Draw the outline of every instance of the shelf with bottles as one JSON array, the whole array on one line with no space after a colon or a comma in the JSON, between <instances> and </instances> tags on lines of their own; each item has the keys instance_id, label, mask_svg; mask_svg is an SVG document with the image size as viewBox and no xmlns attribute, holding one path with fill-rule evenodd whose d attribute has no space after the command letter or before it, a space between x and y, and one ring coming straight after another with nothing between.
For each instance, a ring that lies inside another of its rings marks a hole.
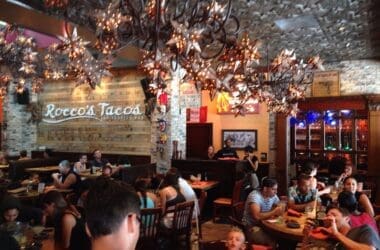
<instances>
[{"instance_id":1,"label":"shelf with bottles","mask_svg":"<svg viewBox=\"0 0 380 250\"><path fill-rule=\"evenodd\" d=\"M356 150L364 152L367 151L368 147L368 120L366 119L357 119L356 122Z\"/></svg>"}]
</instances>

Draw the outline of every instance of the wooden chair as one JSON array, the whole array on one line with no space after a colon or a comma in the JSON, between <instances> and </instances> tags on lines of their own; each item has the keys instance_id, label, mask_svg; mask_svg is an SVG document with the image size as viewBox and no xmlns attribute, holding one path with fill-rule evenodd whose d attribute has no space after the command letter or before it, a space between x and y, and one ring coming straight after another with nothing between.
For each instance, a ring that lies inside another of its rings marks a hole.
<instances>
[{"instance_id":1,"label":"wooden chair","mask_svg":"<svg viewBox=\"0 0 380 250\"><path fill-rule=\"evenodd\" d=\"M192 231L192 221L194 206L194 201L187 201L189 202L177 203L173 211L173 221L171 229L166 228L161 230L161 236L169 240L170 244L169 249L184 249L182 243L185 243L185 249L191 249L191 244L190 240Z\"/></svg>"},{"instance_id":2,"label":"wooden chair","mask_svg":"<svg viewBox=\"0 0 380 250\"><path fill-rule=\"evenodd\" d=\"M157 235L162 212L161 208L149 208L151 209L146 208L141 210L140 236L137 244L136 249L142 249L140 250L149 249L156 249L157 247Z\"/></svg>"},{"instance_id":3,"label":"wooden chair","mask_svg":"<svg viewBox=\"0 0 380 250\"><path fill-rule=\"evenodd\" d=\"M202 223L204 222L202 219L202 213L207 197L207 192L203 191L200 194L198 201L199 213L199 214L196 219L193 219L192 222L193 226L195 224L197 228L198 239L202 239Z\"/></svg>"},{"instance_id":4,"label":"wooden chair","mask_svg":"<svg viewBox=\"0 0 380 250\"><path fill-rule=\"evenodd\" d=\"M238 205L240 201L240 196L242 188L243 182L243 180L238 180L240 181L236 181L233 190L232 198L223 197L217 198L217 199L213 201L213 221L215 222L216 217L220 215L218 215L218 210L223 207L227 207L231 210L232 216L234 216L234 207Z\"/></svg>"},{"instance_id":5,"label":"wooden chair","mask_svg":"<svg viewBox=\"0 0 380 250\"><path fill-rule=\"evenodd\" d=\"M232 225L233 225L240 228L243 232L245 229L244 225L242 221L242 220L244 212L245 204L244 202L239 202L238 205L237 203L233 209L234 211L232 214L229 218L230 221Z\"/></svg>"}]
</instances>

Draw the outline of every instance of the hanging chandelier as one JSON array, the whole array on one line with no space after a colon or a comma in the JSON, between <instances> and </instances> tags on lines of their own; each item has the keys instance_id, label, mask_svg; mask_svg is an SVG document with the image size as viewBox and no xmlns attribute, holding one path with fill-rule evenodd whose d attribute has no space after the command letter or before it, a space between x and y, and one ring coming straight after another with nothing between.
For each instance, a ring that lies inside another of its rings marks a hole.
<instances>
[{"instance_id":1,"label":"hanging chandelier","mask_svg":"<svg viewBox=\"0 0 380 250\"><path fill-rule=\"evenodd\" d=\"M192 83L199 89L208 90L211 98L221 94L226 98L230 97L235 99L233 112L244 115L247 103L251 101L266 103L269 112L279 112L293 115L297 110L297 102L305 97L305 92L313 77L313 70L322 68L320 57L313 57L305 61L297 59L293 50L283 50L271 63L267 55L265 66L262 61L261 41L251 40L248 33L244 33L239 40L238 34L240 26L237 17L231 14L233 0L123 0L103 1L97 0L75 1L66 0L60 1L44 0L47 12L62 16L67 20L90 28L96 34L96 42L92 48L98 51L96 59L88 49L90 44L78 36L75 30L66 33L66 37L60 37L62 43L51 46L43 59L42 70L44 79L60 79L70 75L77 79L79 84L83 83L88 84L94 89L103 76L109 74L108 68L118 51L129 45L135 45L142 50L142 58L138 66L149 76L151 90L156 93L164 90L167 86L166 82L177 70L181 70L182 81ZM33 74L34 69L31 65L33 56L20 58L20 62L25 62L21 67L25 73Z\"/></svg>"}]
</instances>

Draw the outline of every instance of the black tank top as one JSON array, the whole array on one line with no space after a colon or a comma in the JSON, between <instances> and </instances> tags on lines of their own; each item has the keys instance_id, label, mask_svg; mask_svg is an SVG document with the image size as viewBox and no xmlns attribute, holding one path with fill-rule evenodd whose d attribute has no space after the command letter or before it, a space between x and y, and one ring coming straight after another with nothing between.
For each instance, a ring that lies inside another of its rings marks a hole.
<instances>
[{"instance_id":1,"label":"black tank top","mask_svg":"<svg viewBox=\"0 0 380 250\"><path fill-rule=\"evenodd\" d=\"M63 175L62 178L62 182L63 184L66 179L70 174L74 174L76 179L76 182L74 183L69 187L67 188L72 189L76 192L79 188L81 181L81 177L71 169L67 174L68 175Z\"/></svg>"},{"instance_id":2,"label":"black tank top","mask_svg":"<svg viewBox=\"0 0 380 250\"><path fill-rule=\"evenodd\" d=\"M178 203L181 203L186 201L185 196L184 198L183 194L179 191L180 190L172 186L176 191L177 192L177 196L175 198L168 201L166 201L166 208L173 207Z\"/></svg>"}]
</instances>

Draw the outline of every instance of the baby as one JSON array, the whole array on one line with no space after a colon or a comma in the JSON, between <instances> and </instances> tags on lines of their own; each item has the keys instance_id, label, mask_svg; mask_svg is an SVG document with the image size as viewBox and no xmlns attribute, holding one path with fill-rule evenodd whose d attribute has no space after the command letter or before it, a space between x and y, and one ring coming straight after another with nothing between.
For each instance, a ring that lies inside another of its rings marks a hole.
<instances>
[{"instance_id":1,"label":"baby","mask_svg":"<svg viewBox=\"0 0 380 250\"><path fill-rule=\"evenodd\" d=\"M238 228L237 227L233 227L228 234L226 245L227 249L230 250L244 250L246 249L245 240L245 236L243 232Z\"/></svg>"}]
</instances>

